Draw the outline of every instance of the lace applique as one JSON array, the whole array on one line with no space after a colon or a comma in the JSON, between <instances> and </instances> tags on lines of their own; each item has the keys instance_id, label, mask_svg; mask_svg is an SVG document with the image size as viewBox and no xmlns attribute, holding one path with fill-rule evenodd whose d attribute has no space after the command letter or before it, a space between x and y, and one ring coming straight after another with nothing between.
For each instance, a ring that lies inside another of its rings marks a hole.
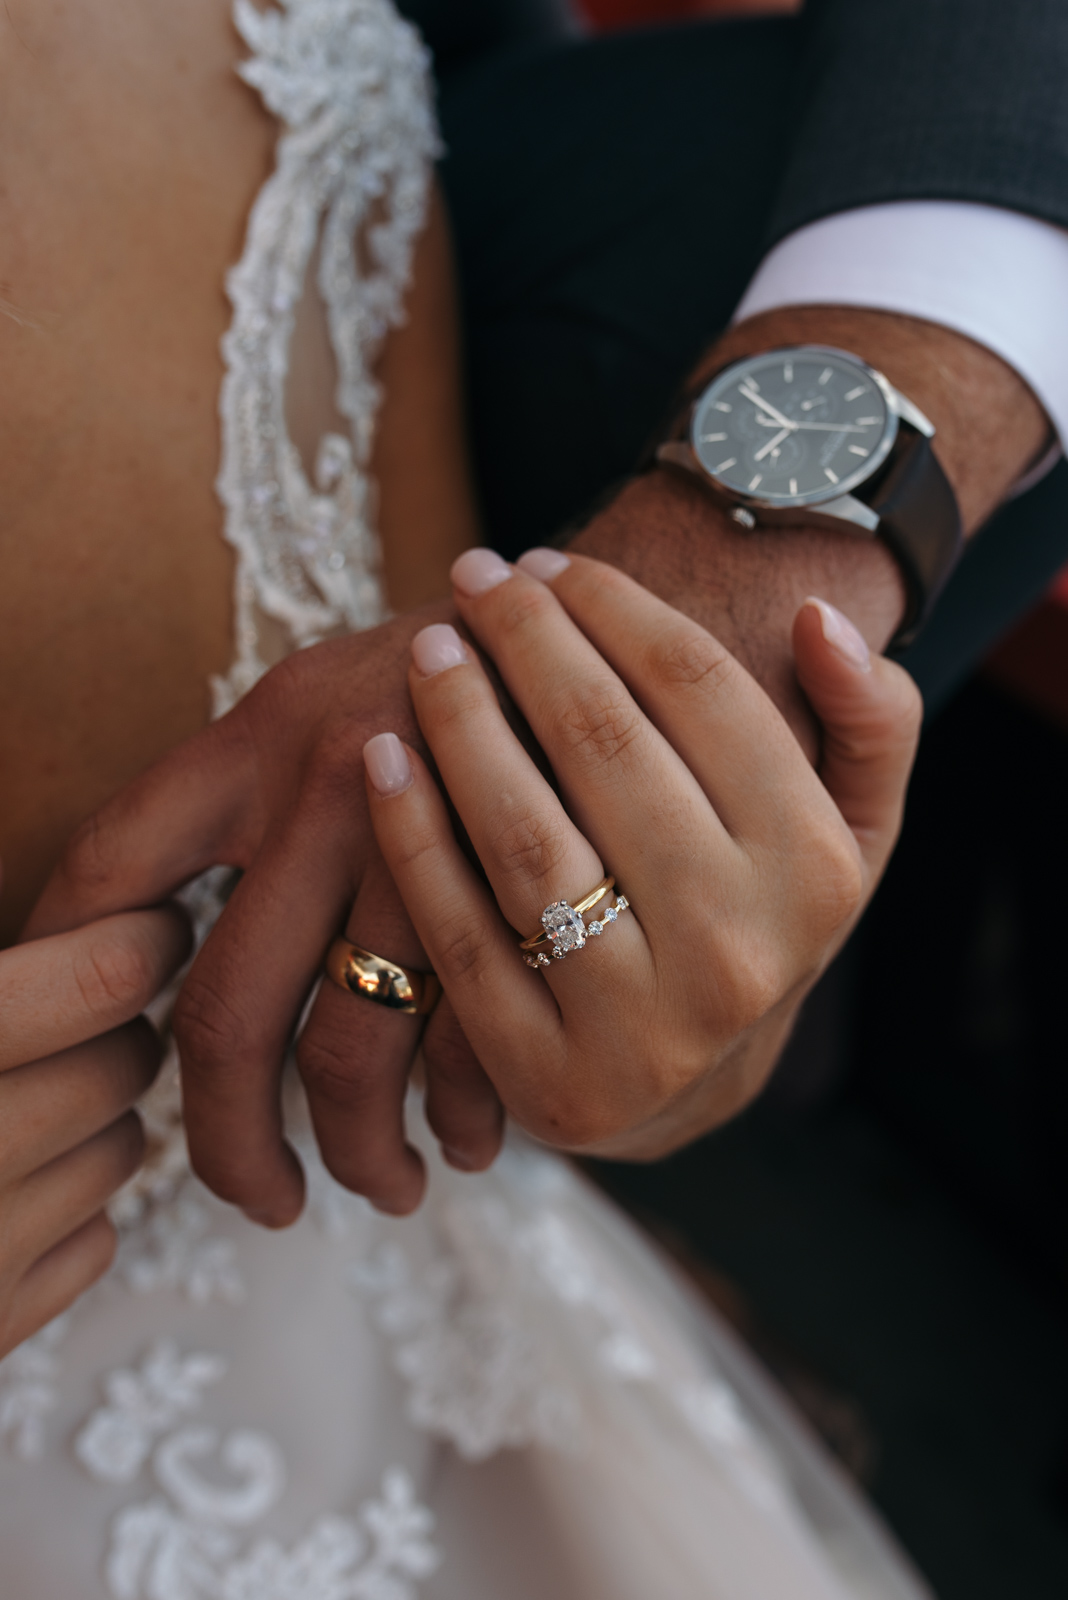
<instances>
[{"instance_id":1,"label":"lace applique","mask_svg":"<svg viewBox=\"0 0 1068 1600\"><path fill-rule=\"evenodd\" d=\"M235 1305L245 1298L245 1286L236 1263L236 1245L232 1239L210 1236L211 1219L207 1207L190 1193L182 1193L170 1204L154 1212L143 1226L124 1238L117 1259L118 1270L129 1287L140 1294L171 1288L182 1289L197 1305L219 1300Z\"/></svg>"},{"instance_id":2,"label":"lace applique","mask_svg":"<svg viewBox=\"0 0 1068 1600\"><path fill-rule=\"evenodd\" d=\"M155 1475L171 1495L171 1503L158 1497L120 1512L114 1522L105 1578L114 1600L415 1600L414 1583L435 1571L439 1553L429 1541L433 1515L417 1502L411 1479L398 1467L384 1474L379 1498L364 1502L355 1518L332 1516L319 1519L308 1534L287 1550L274 1540L260 1539L242 1556L234 1529L262 1516L281 1494L281 1463L274 1445L260 1434L234 1432L222 1442L218 1456L225 1471L245 1479L241 1490L227 1492L194 1478L189 1460L210 1454L219 1442L213 1431L187 1429L156 1452Z\"/></svg>"},{"instance_id":3,"label":"lace applique","mask_svg":"<svg viewBox=\"0 0 1068 1600\"><path fill-rule=\"evenodd\" d=\"M401 1247L389 1243L351 1270L353 1286L373 1298L377 1325L394 1343L394 1364L409 1383L408 1410L414 1424L449 1439L467 1459L483 1459L502 1447L538 1442L566 1450L576 1449L582 1431L581 1372L556 1348L552 1321L537 1304L548 1296L564 1303L571 1312L583 1312L598 1364L616 1378L630 1381L652 1377L656 1364L609 1286L599 1279L564 1218L547 1207L530 1222L519 1222L503 1200L490 1196L448 1203L440 1212L442 1252L420 1275L413 1272Z\"/></svg>"},{"instance_id":4,"label":"lace applique","mask_svg":"<svg viewBox=\"0 0 1068 1600\"><path fill-rule=\"evenodd\" d=\"M106 1483L131 1483L144 1466L156 1438L201 1404L205 1387L221 1379L227 1367L221 1358L203 1353L181 1357L173 1343L163 1340L151 1349L138 1370L118 1369L107 1376L104 1386L108 1404L96 1410L75 1438L74 1453L93 1478Z\"/></svg>"},{"instance_id":5,"label":"lace applique","mask_svg":"<svg viewBox=\"0 0 1068 1600\"><path fill-rule=\"evenodd\" d=\"M385 333L401 322L414 240L426 221L429 162L439 149L429 93L428 55L417 35L385 0L280 0L281 9L258 10L247 0L235 0L235 24L254 54L238 70L284 124L274 171L252 208L243 256L226 281L235 316L222 344L227 370L221 393L223 452L217 488L227 512L226 537L236 551L236 660L228 678L215 682L216 712L225 711L265 670L257 621L264 616L279 620L296 648L336 631L374 626L383 615L371 486L365 472L381 393L370 368ZM284 390L294 316L317 245L318 281L339 369L337 407L352 427L352 440L328 434L321 443L312 486L286 430Z\"/></svg>"},{"instance_id":6,"label":"lace applique","mask_svg":"<svg viewBox=\"0 0 1068 1600\"><path fill-rule=\"evenodd\" d=\"M0 1438L6 1438L14 1454L24 1460L37 1460L43 1455L45 1441L45 1419L58 1403L58 1381L60 1363L56 1353L70 1326L70 1313L64 1313L45 1326L0 1361Z\"/></svg>"},{"instance_id":7,"label":"lace applique","mask_svg":"<svg viewBox=\"0 0 1068 1600\"><path fill-rule=\"evenodd\" d=\"M420 1275L414 1274L401 1247L386 1243L368 1260L352 1268L352 1286L375 1300L376 1324L394 1343L394 1367L409 1382L407 1413L413 1425L451 1441L461 1456L474 1461L485 1459L503 1447L542 1443L568 1452L576 1447L579 1419L577 1396L548 1377L539 1335L524 1322L521 1303L511 1302L505 1289L497 1296L473 1293L457 1260L437 1259Z\"/></svg>"},{"instance_id":8,"label":"lace applique","mask_svg":"<svg viewBox=\"0 0 1068 1600\"><path fill-rule=\"evenodd\" d=\"M417 1500L410 1477L397 1467L385 1472L379 1496L361 1505L355 1517L323 1516L290 1549L263 1537L244 1550L239 1534L267 1516L283 1496L286 1478L284 1459L274 1440L256 1431L238 1428L222 1437L215 1428L195 1425L173 1426L201 1405L205 1388L223 1375L226 1363L211 1354L181 1356L173 1345L160 1345L150 1352L137 1371L124 1368L110 1374L105 1384L108 1403L91 1416L76 1439L75 1452L92 1477L104 1483L132 1483L149 1462L158 1492L122 1510L114 1517L104 1571L112 1600L414 1600L414 1583L434 1571L440 1558L430 1539L434 1518Z\"/></svg>"}]
</instances>

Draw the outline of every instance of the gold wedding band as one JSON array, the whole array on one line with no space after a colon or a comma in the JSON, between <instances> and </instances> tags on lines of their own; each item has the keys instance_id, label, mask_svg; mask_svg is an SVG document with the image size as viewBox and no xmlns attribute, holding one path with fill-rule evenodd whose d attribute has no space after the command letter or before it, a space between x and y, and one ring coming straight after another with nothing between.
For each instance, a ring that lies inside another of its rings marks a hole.
<instances>
[{"instance_id":1,"label":"gold wedding band","mask_svg":"<svg viewBox=\"0 0 1068 1600\"><path fill-rule=\"evenodd\" d=\"M595 906L607 894L613 889L615 882L614 876L606 876L595 888L569 908L572 912L580 915ZM525 952L534 950L550 941L550 934L543 924L542 929L536 934L521 942L520 949ZM561 906L567 902L558 902Z\"/></svg>"},{"instance_id":2,"label":"gold wedding band","mask_svg":"<svg viewBox=\"0 0 1068 1600\"><path fill-rule=\"evenodd\" d=\"M396 1011L411 1015L427 1015L433 1010L443 990L435 972L425 973L409 969L379 956L342 938L337 938L330 947L325 964L326 975L340 988Z\"/></svg>"}]
</instances>

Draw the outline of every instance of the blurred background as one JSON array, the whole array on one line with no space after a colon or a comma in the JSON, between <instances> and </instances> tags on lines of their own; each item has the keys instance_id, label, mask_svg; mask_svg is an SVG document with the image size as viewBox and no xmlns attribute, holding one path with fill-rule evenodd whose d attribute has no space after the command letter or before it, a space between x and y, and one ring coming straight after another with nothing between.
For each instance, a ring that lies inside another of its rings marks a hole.
<instances>
[{"instance_id":1,"label":"blurred background","mask_svg":"<svg viewBox=\"0 0 1068 1600\"><path fill-rule=\"evenodd\" d=\"M737 1122L667 1162L649 1168L599 1167L593 1174L662 1239L756 1347L851 1473L862 1481L943 1600L1063 1600L1068 1593L1068 1242L1066 1236L1068 1092L1068 571L927 723L898 853L860 931L811 999L787 1056L764 1098ZM587 25L602 29L793 8L791 0L580 0Z\"/></svg>"}]
</instances>

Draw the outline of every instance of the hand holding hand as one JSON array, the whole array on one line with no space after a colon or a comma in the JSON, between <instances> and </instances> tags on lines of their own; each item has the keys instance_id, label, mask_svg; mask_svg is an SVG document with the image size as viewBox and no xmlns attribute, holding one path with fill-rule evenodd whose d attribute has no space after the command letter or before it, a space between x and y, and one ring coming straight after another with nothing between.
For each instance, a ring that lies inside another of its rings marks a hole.
<instances>
[{"instance_id":1,"label":"hand holding hand","mask_svg":"<svg viewBox=\"0 0 1068 1600\"><path fill-rule=\"evenodd\" d=\"M823 753L817 774L769 697L711 635L609 566L555 552L532 552L516 571L482 550L462 556L453 570L462 617L497 668L551 763L561 790L558 797L511 732L482 667L451 628L430 628L413 640L412 695L424 739L488 877L488 890L455 842L444 800L417 753L389 734L371 741L367 753L371 815L382 850L461 1026L508 1110L530 1131L552 1144L617 1156L655 1157L729 1117L760 1088L777 1058L800 1000L844 939L878 880L897 833L920 720L919 695L903 670L869 654L845 618L820 601L804 605L795 624L796 672L823 729ZM524 967L517 946L550 902L584 896L610 871L634 908L579 950L535 973ZM436 1017L424 1040L428 1063L433 1062Z\"/></svg>"},{"instance_id":2,"label":"hand holding hand","mask_svg":"<svg viewBox=\"0 0 1068 1600\"><path fill-rule=\"evenodd\" d=\"M107 1269L113 1254L116 1235L102 1207L140 1164L144 1139L133 1104L150 1085L159 1064L159 1043L152 1029L139 1015L189 953L189 929L178 911L162 909L117 915L78 930L0 951L0 1357L58 1314Z\"/></svg>"},{"instance_id":3,"label":"hand holding hand","mask_svg":"<svg viewBox=\"0 0 1068 1600\"><path fill-rule=\"evenodd\" d=\"M419 741L406 685L409 639L424 623L453 610L439 604L362 633L301 651L279 664L227 715L171 752L79 829L30 920L32 935L53 933L114 912L155 904L211 865L240 867L244 873L184 983L173 1021L182 1060L184 1112L193 1167L213 1191L268 1225L289 1224L302 1208L303 1180L299 1161L282 1136L280 1081L284 1058L331 941L338 933L408 967L429 966L378 848L365 809L362 750L369 736L388 725ZM404 1138L403 1099L423 1020L383 1009L323 984L297 1056L323 1158L337 1179L391 1212L409 1212L419 1203L425 1182L422 1160ZM465 1051L458 1063L468 1127L488 1162L498 1145L501 1116L496 1094Z\"/></svg>"}]
</instances>

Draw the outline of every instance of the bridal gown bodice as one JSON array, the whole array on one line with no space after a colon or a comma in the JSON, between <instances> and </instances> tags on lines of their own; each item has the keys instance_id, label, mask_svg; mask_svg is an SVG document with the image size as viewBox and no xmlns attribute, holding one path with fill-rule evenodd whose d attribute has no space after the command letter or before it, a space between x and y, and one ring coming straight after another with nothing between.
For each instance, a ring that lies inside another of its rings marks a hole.
<instances>
[{"instance_id":1,"label":"bridal gown bodice","mask_svg":"<svg viewBox=\"0 0 1068 1600\"><path fill-rule=\"evenodd\" d=\"M921 1600L924 1591L873 1519L717 1318L697 1302L639 1234L562 1160L513 1136L490 1173L462 1176L439 1161L413 1095L408 1114L430 1172L427 1200L413 1219L389 1220L333 1183L318 1160L293 1083L287 1124L308 1172L309 1203L299 1224L282 1234L265 1233L213 1198L187 1171L174 1060L143 1107L152 1156L115 1206L122 1244L110 1275L68 1312L0 1363L0 1600L795 1600ZM264 11L237 0L234 19L250 50L239 70L280 121L276 168L255 201L242 258L227 280L234 318L224 342L220 495L236 560L234 668L214 688L221 714L283 653L339 631L371 626L384 615L367 466L379 396L371 365L387 329L399 321L414 239L425 221L429 164L438 150L423 47L385 0L294 0ZM339 369L337 405L352 431L323 438L310 480L285 427L287 351L311 264ZM221 884L209 874L188 895L202 928L209 926Z\"/></svg>"}]
</instances>

